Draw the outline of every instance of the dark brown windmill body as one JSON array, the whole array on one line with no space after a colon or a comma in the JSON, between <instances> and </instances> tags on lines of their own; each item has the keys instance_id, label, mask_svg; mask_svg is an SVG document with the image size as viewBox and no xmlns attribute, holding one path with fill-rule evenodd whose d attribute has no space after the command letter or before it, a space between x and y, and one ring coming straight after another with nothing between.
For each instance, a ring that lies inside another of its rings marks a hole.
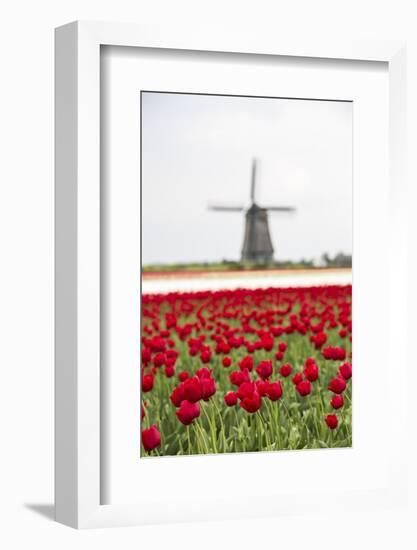
<instances>
[{"instance_id":1,"label":"dark brown windmill body","mask_svg":"<svg viewBox=\"0 0 417 550\"><path fill-rule=\"evenodd\" d=\"M243 245L241 252L241 261L244 263L251 263L268 264L273 262L273 258L274 250L269 229L268 212L292 212L296 209L292 207L279 206L261 207L255 201L256 171L256 160L254 159L252 166L251 191L251 204L245 213L245 227ZM210 209L220 211L225 211L244 212L246 208L238 206L211 206Z\"/></svg>"},{"instance_id":2,"label":"dark brown windmill body","mask_svg":"<svg viewBox=\"0 0 417 550\"><path fill-rule=\"evenodd\" d=\"M243 245L241 253L241 262L269 263L273 262L273 255L274 251L269 230L268 218L267 211L252 203L250 208L246 211L245 218L245 228Z\"/></svg>"}]
</instances>

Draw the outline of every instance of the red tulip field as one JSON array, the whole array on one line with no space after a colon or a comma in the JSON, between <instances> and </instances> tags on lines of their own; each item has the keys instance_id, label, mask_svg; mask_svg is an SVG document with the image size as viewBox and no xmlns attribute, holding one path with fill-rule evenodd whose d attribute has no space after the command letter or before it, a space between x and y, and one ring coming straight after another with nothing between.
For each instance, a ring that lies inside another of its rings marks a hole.
<instances>
[{"instance_id":1,"label":"red tulip field","mask_svg":"<svg viewBox=\"0 0 417 550\"><path fill-rule=\"evenodd\" d=\"M247 289L142 295L141 399L140 408L142 421L141 456L155 456L349 447L352 443L352 367L351 285L292 288Z\"/></svg>"}]
</instances>

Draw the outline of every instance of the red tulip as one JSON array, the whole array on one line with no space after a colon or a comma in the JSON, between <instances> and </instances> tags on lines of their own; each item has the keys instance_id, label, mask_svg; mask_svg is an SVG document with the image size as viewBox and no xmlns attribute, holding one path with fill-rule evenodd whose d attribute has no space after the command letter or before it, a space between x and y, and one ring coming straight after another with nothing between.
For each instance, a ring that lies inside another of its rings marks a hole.
<instances>
[{"instance_id":1,"label":"red tulip","mask_svg":"<svg viewBox=\"0 0 417 550\"><path fill-rule=\"evenodd\" d=\"M204 378L210 378L211 376L212 371L204 366L196 371L196 375L200 380Z\"/></svg>"},{"instance_id":2,"label":"red tulip","mask_svg":"<svg viewBox=\"0 0 417 550\"><path fill-rule=\"evenodd\" d=\"M332 430L334 430L338 425L338 420L337 416L333 414L330 414L325 417L325 421L328 427Z\"/></svg>"},{"instance_id":3,"label":"red tulip","mask_svg":"<svg viewBox=\"0 0 417 550\"><path fill-rule=\"evenodd\" d=\"M249 396L255 392L256 391L256 387L254 382L244 382L238 387L237 394L240 399L244 399L245 397Z\"/></svg>"},{"instance_id":4,"label":"red tulip","mask_svg":"<svg viewBox=\"0 0 417 550\"><path fill-rule=\"evenodd\" d=\"M336 360L344 360L346 356L346 352L343 348L339 347L335 347L329 346L322 350L322 354L325 359Z\"/></svg>"},{"instance_id":5,"label":"red tulip","mask_svg":"<svg viewBox=\"0 0 417 550\"><path fill-rule=\"evenodd\" d=\"M341 394L346 388L346 383L344 379L342 377L338 376L338 377L332 379L329 384L328 389L334 393L337 394Z\"/></svg>"},{"instance_id":6,"label":"red tulip","mask_svg":"<svg viewBox=\"0 0 417 550\"><path fill-rule=\"evenodd\" d=\"M310 363L305 367L304 372L305 377L311 382L313 382L317 380L319 375L319 370L316 364L314 363Z\"/></svg>"},{"instance_id":7,"label":"red tulip","mask_svg":"<svg viewBox=\"0 0 417 550\"><path fill-rule=\"evenodd\" d=\"M170 378L174 376L175 372L175 368L171 366L166 366L165 369L165 374L167 378Z\"/></svg>"},{"instance_id":8,"label":"red tulip","mask_svg":"<svg viewBox=\"0 0 417 550\"><path fill-rule=\"evenodd\" d=\"M315 335L311 337L311 340L314 344L316 349L320 349L324 344L327 340L327 336L324 332L320 332Z\"/></svg>"},{"instance_id":9,"label":"red tulip","mask_svg":"<svg viewBox=\"0 0 417 550\"><path fill-rule=\"evenodd\" d=\"M155 355L153 359L153 363L155 367L159 367L165 364L165 356L163 353L159 353Z\"/></svg>"},{"instance_id":10,"label":"red tulip","mask_svg":"<svg viewBox=\"0 0 417 550\"><path fill-rule=\"evenodd\" d=\"M153 425L148 429L142 430L142 444L145 450L149 452L154 449L160 445L161 439L160 433L156 426L157 425Z\"/></svg>"},{"instance_id":11,"label":"red tulip","mask_svg":"<svg viewBox=\"0 0 417 550\"><path fill-rule=\"evenodd\" d=\"M199 401L202 397L202 393L200 381L198 377L194 377L188 379L183 382L184 394L185 399L193 403Z\"/></svg>"},{"instance_id":12,"label":"red tulip","mask_svg":"<svg viewBox=\"0 0 417 550\"><path fill-rule=\"evenodd\" d=\"M191 424L194 420L200 416L200 407L199 403L194 403L184 400L181 404L179 408L176 412L176 415L182 424L187 425Z\"/></svg>"},{"instance_id":13,"label":"red tulip","mask_svg":"<svg viewBox=\"0 0 417 550\"><path fill-rule=\"evenodd\" d=\"M179 381L180 380L182 382L189 378L189 373L185 371L183 371L178 374Z\"/></svg>"},{"instance_id":14,"label":"red tulip","mask_svg":"<svg viewBox=\"0 0 417 550\"><path fill-rule=\"evenodd\" d=\"M339 368L339 372L341 375L345 380L349 380L352 376L352 367L350 363L343 363Z\"/></svg>"},{"instance_id":15,"label":"red tulip","mask_svg":"<svg viewBox=\"0 0 417 550\"><path fill-rule=\"evenodd\" d=\"M170 398L171 402L176 406L174 407L179 407L184 400L185 400L184 386L185 385L181 384L175 388L174 389L170 396Z\"/></svg>"},{"instance_id":16,"label":"red tulip","mask_svg":"<svg viewBox=\"0 0 417 550\"><path fill-rule=\"evenodd\" d=\"M280 381L276 381L278 382L274 382L270 383L267 391L267 395L271 401L275 401L281 398L283 393L282 386Z\"/></svg>"},{"instance_id":17,"label":"red tulip","mask_svg":"<svg viewBox=\"0 0 417 550\"><path fill-rule=\"evenodd\" d=\"M296 385L296 390L299 394L301 396L306 396L310 394L311 392L311 385L309 380L303 380Z\"/></svg>"},{"instance_id":18,"label":"red tulip","mask_svg":"<svg viewBox=\"0 0 417 550\"><path fill-rule=\"evenodd\" d=\"M202 398L204 401L208 401L210 397L216 393L216 386L215 381L211 378L202 378L200 381L201 390Z\"/></svg>"},{"instance_id":19,"label":"red tulip","mask_svg":"<svg viewBox=\"0 0 417 550\"><path fill-rule=\"evenodd\" d=\"M232 384L238 386L239 386L244 382L249 382L250 380L249 372L246 368L242 371L234 371L230 374L229 378Z\"/></svg>"},{"instance_id":20,"label":"red tulip","mask_svg":"<svg viewBox=\"0 0 417 550\"><path fill-rule=\"evenodd\" d=\"M176 361L175 360L177 359L179 352L173 349L168 349L165 354L168 359Z\"/></svg>"},{"instance_id":21,"label":"red tulip","mask_svg":"<svg viewBox=\"0 0 417 550\"><path fill-rule=\"evenodd\" d=\"M236 405L237 401L238 401L238 397L236 393L232 391L230 391L224 396L224 400L227 406L232 406Z\"/></svg>"},{"instance_id":22,"label":"red tulip","mask_svg":"<svg viewBox=\"0 0 417 550\"><path fill-rule=\"evenodd\" d=\"M284 377L288 377L291 373L292 371L292 367L290 363L286 363L282 365L279 370L280 374Z\"/></svg>"},{"instance_id":23,"label":"red tulip","mask_svg":"<svg viewBox=\"0 0 417 550\"><path fill-rule=\"evenodd\" d=\"M203 363L207 363L210 362L211 358L211 352L208 350L204 350L201 354L201 360Z\"/></svg>"},{"instance_id":24,"label":"red tulip","mask_svg":"<svg viewBox=\"0 0 417 550\"><path fill-rule=\"evenodd\" d=\"M264 350L269 352L270 351L273 349L274 341L272 337L266 337L262 339L262 346Z\"/></svg>"},{"instance_id":25,"label":"red tulip","mask_svg":"<svg viewBox=\"0 0 417 550\"><path fill-rule=\"evenodd\" d=\"M275 353L275 357L277 361L281 361L284 357L284 353L280 351L278 351Z\"/></svg>"},{"instance_id":26,"label":"red tulip","mask_svg":"<svg viewBox=\"0 0 417 550\"><path fill-rule=\"evenodd\" d=\"M142 391L144 392L148 392L152 390L153 388L154 383L154 379L153 375L149 374L145 375L144 375L142 379Z\"/></svg>"},{"instance_id":27,"label":"red tulip","mask_svg":"<svg viewBox=\"0 0 417 550\"><path fill-rule=\"evenodd\" d=\"M301 373L296 373L292 379L293 384L296 385L303 381L303 375Z\"/></svg>"},{"instance_id":28,"label":"red tulip","mask_svg":"<svg viewBox=\"0 0 417 550\"><path fill-rule=\"evenodd\" d=\"M176 359L176 357L170 357L166 356L165 363L166 366L169 367L175 367Z\"/></svg>"},{"instance_id":29,"label":"red tulip","mask_svg":"<svg viewBox=\"0 0 417 550\"><path fill-rule=\"evenodd\" d=\"M151 350L148 348L143 348L141 352L142 362L146 365L150 362L151 358Z\"/></svg>"},{"instance_id":30,"label":"red tulip","mask_svg":"<svg viewBox=\"0 0 417 550\"><path fill-rule=\"evenodd\" d=\"M334 395L331 400L330 403L333 408L337 410L344 406L344 399L342 395Z\"/></svg>"},{"instance_id":31,"label":"red tulip","mask_svg":"<svg viewBox=\"0 0 417 550\"><path fill-rule=\"evenodd\" d=\"M261 361L257 367L256 366L256 371L260 378L265 379L269 378L272 374L273 370L272 361L268 360L264 360L266 361Z\"/></svg>"},{"instance_id":32,"label":"red tulip","mask_svg":"<svg viewBox=\"0 0 417 550\"><path fill-rule=\"evenodd\" d=\"M268 380L264 380L260 379L262 380L256 380L255 384L256 388L256 390L260 395L262 397L266 395L268 391L269 387L269 383Z\"/></svg>"},{"instance_id":33,"label":"red tulip","mask_svg":"<svg viewBox=\"0 0 417 550\"><path fill-rule=\"evenodd\" d=\"M287 346L288 347L286 342L280 342L278 346L278 350L283 353L284 352L287 350Z\"/></svg>"},{"instance_id":34,"label":"red tulip","mask_svg":"<svg viewBox=\"0 0 417 550\"><path fill-rule=\"evenodd\" d=\"M230 357L227 356L223 358L222 363L225 368L230 367L232 363L232 361Z\"/></svg>"},{"instance_id":35,"label":"red tulip","mask_svg":"<svg viewBox=\"0 0 417 550\"><path fill-rule=\"evenodd\" d=\"M252 394L246 397L240 402L240 406L245 410L250 413L254 413L258 410L259 410L262 404L262 399L261 397L257 392L253 392Z\"/></svg>"},{"instance_id":36,"label":"red tulip","mask_svg":"<svg viewBox=\"0 0 417 550\"><path fill-rule=\"evenodd\" d=\"M252 371L254 364L254 362L253 357L249 356L245 356L239 363L239 366L240 370L244 371L246 368L248 371Z\"/></svg>"}]
</instances>

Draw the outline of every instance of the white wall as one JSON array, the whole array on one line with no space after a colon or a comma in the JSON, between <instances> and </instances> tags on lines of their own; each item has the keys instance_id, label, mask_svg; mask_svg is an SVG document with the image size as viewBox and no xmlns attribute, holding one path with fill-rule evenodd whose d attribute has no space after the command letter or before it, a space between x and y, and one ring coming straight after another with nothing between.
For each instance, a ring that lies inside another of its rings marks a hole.
<instances>
[{"instance_id":1,"label":"white wall","mask_svg":"<svg viewBox=\"0 0 417 550\"><path fill-rule=\"evenodd\" d=\"M171 1L115 0L15 0L3 4L0 10L1 69L0 102L0 134L2 154L0 164L0 237L1 241L0 296L0 363L3 375L0 380L0 505L5 526L0 529L0 544L5 548L32 547L65 548L98 546L104 548L144 548L145 544L154 548L236 548L258 548L262 546L297 548L353 548L372 538L372 547L412 549L415 541L410 512L369 513L369 517L344 517L338 509L334 517L282 518L274 521L121 529L103 532L77 533L47 520L26 506L37 504L51 504L53 497L53 102L53 28L74 19L87 19L176 24L222 23L247 28L248 33L272 31L291 37L320 34L408 39L409 146L411 194L407 201L414 210L416 203L417 169L412 163L417 147L417 34L412 0L354 0L344 3L332 1L270 1L254 0L200 2L180 0ZM415 257L410 259L410 281L417 281ZM410 422L410 442L414 451L415 427ZM410 284L410 300L416 306L416 292ZM386 444L395 444L395 434L388 434ZM409 229L417 232L415 212ZM410 419L415 420L415 411L410 407ZM411 398L414 382L409 386Z\"/></svg>"}]
</instances>

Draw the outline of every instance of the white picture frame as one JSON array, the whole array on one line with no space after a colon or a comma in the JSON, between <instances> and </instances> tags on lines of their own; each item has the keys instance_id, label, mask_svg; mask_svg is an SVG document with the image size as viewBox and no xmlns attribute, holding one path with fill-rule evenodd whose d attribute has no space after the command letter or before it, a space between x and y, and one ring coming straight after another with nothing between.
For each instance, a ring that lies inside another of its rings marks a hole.
<instances>
[{"instance_id":1,"label":"white picture frame","mask_svg":"<svg viewBox=\"0 0 417 550\"><path fill-rule=\"evenodd\" d=\"M402 290L388 306L392 315L405 315L406 299L405 272L406 267L405 234L405 115L405 45L400 42L351 42L281 43L280 38L264 36L239 36L227 30L211 33L209 28L181 30L108 23L75 22L56 29L56 165L55 220L56 287L55 432L56 436L55 501L57 521L78 528L129 525L162 520L151 510L146 513L133 504L101 505L100 492L100 404L100 49L102 45L283 56L340 60L379 61L388 63L389 79L389 152L392 217L390 221L391 241L388 245L388 269L396 272L391 279ZM395 464L391 464L391 474L385 492L366 491L346 496L346 506L357 507L359 502L371 505L377 502L387 505L400 502L405 496L403 433L399 433ZM298 494L294 502L279 503L267 513L283 513L294 505L300 509L310 506L321 507L315 494ZM174 499L167 495L163 519L170 522L182 518ZM220 499L215 505L217 512L213 517L236 517L223 511ZM399 361L405 365L405 344L399 352ZM403 405L397 414L406 416Z\"/></svg>"}]
</instances>

